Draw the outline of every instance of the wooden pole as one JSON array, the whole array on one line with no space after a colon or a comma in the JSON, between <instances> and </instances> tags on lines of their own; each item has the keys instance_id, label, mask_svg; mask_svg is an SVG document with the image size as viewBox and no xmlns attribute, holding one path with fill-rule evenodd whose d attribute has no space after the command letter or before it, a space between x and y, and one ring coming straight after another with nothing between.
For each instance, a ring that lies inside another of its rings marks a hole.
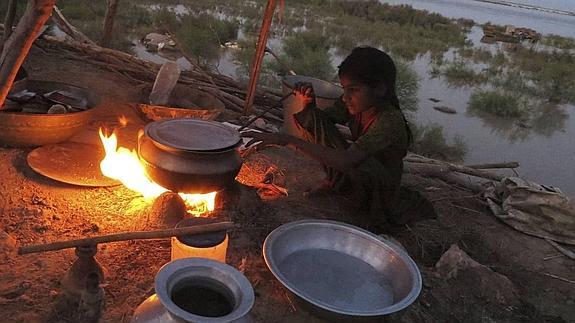
<instances>
[{"instance_id":1,"label":"wooden pole","mask_svg":"<svg viewBox=\"0 0 575 323\"><path fill-rule=\"evenodd\" d=\"M12 32L12 28L14 21L17 9L17 0L9 0L8 5L7 11L5 17L4 24L4 28L3 41L6 42L6 41L11 34Z\"/></svg>"},{"instance_id":2,"label":"wooden pole","mask_svg":"<svg viewBox=\"0 0 575 323\"><path fill-rule=\"evenodd\" d=\"M197 225L190 227L185 227L170 229L150 231L140 231L120 233L93 237L81 239L55 242L46 244L25 246L18 249L18 255L41 252L58 250L80 246L97 245L95 244L129 240L150 239L155 239L166 238L174 236L189 235L227 230L234 227L233 222L222 222L202 225Z\"/></svg>"},{"instance_id":3,"label":"wooden pole","mask_svg":"<svg viewBox=\"0 0 575 323\"><path fill-rule=\"evenodd\" d=\"M107 0L107 7L104 21L102 41L101 42L101 46L108 47L111 41L113 29L114 22L119 0Z\"/></svg>"},{"instance_id":4,"label":"wooden pole","mask_svg":"<svg viewBox=\"0 0 575 323\"><path fill-rule=\"evenodd\" d=\"M247 91L244 108L244 114L247 115L250 108L252 106L255 95L258 78L261 65L265 52L268 37L276 5L275 0L268 0L258 38L254 57L250 74L250 79Z\"/></svg>"},{"instance_id":5,"label":"wooden pole","mask_svg":"<svg viewBox=\"0 0 575 323\"><path fill-rule=\"evenodd\" d=\"M5 100L12 86L13 82L20 67L24 61L34 41L45 23L49 18L55 4L56 0L29 0L26 11L14 31L5 43L0 58L0 109L2 109Z\"/></svg>"}]
</instances>

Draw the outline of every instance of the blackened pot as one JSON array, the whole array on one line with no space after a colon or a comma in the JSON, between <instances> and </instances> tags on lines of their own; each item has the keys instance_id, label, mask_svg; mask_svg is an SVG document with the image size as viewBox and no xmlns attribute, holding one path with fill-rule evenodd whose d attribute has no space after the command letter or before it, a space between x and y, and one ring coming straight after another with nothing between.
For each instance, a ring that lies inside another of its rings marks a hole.
<instances>
[{"instance_id":1,"label":"blackened pot","mask_svg":"<svg viewBox=\"0 0 575 323\"><path fill-rule=\"evenodd\" d=\"M148 175L153 181L166 188L175 192L196 193L205 193L222 190L233 183L242 165L242 161L237 150L241 140L239 133L235 130L217 122L192 119L168 119L148 124L138 138L138 153Z\"/></svg>"}]
</instances>

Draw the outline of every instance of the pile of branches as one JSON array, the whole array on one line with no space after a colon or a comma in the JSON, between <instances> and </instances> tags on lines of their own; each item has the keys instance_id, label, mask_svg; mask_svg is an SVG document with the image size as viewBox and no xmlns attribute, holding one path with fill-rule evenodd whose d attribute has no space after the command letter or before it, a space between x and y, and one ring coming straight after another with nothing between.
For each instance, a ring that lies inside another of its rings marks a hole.
<instances>
[{"instance_id":1,"label":"pile of branches","mask_svg":"<svg viewBox=\"0 0 575 323\"><path fill-rule=\"evenodd\" d=\"M148 61L139 58L124 52L99 46L95 44L70 40L61 40L51 36L42 36L43 41L37 41L35 45L46 51L52 50L69 59L87 61L96 66L122 75L132 82L139 84L146 84L153 83L161 65ZM224 103L227 109L240 113L244 113L244 101L247 94L245 87L233 79L224 75L207 71L193 65L194 69L182 71L179 78L178 83L206 92L216 97ZM249 110L249 114L261 114L265 109L270 111L262 117L275 124L282 121L282 113L280 109L272 109L280 104L281 95L280 91L257 89L254 104Z\"/></svg>"}]
</instances>

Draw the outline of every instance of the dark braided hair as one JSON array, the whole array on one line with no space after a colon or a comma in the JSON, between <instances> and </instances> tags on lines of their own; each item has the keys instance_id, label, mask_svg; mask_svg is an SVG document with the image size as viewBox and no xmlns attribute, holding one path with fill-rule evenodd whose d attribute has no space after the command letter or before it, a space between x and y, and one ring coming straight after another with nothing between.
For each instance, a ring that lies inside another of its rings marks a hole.
<instances>
[{"instance_id":1,"label":"dark braided hair","mask_svg":"<svg viewBox=\"0 0 575 323\"><path fill-rule=\"evenodd\" d=\"M397 73L395 64L390 56L381 50L371 47L365 46L354 48L351 53L339 66L338 76L344 75L347 77L365 84L371 87L376 87L379 83L383 83L387 89L384 98L394 106L399 108L399 101L396 94L396 77Z\"/></svg>"},{"instance_id":2,"label":"dark braided hair","mask_svg":"<svg viewBox=\"0 0 575 323\"><path fill-rule=\"evenodd\" d=\"M386 87L386 92L383 99L387 101L393 106L400 110L399 101L396 92L396 82L397 70L395 64L392 59L387 53L375 48L367 46L355 47L351 52L338 67L338 76L345 76L362 83L373 88L382 82ZM410 146L413 141L413 136L407 121L404 115L404 120L408 136L408 143Z\"/></svg>"}]
</instances>

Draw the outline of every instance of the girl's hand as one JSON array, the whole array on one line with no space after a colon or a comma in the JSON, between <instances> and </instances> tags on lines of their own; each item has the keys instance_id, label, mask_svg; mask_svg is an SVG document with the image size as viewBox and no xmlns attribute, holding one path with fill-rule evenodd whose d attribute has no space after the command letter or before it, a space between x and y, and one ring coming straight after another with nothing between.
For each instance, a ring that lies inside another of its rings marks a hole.
<instances>
[{"instance_id":1,"label":"girl's hand","mask_svg":"<svg viewBox=\"0 0 575 323\"><path fill-rule=\"evenodd\" d=\"M303 107L304 106L305 107L311 104L315 104L315 95L314 91L313 86L311 83L307 82L297 82L294 86L293 90L296 100L300 101Z\"/></svg>"},{"instance_id":2,"label":"girl's hand","mask_svg":"<svg viewBox=\"0 0 575 323\"><path fill-rule=\"evenodd\" d=\"M261 142L261 144L265 146L274 145L284 146L288 144L287 138L285 134L279 133L265 133L253 131L247 131L241 133L241 137L253 138L245 144L246 149L247 148L257 143L257 142Z\"/></svg>"}]
</instances>

